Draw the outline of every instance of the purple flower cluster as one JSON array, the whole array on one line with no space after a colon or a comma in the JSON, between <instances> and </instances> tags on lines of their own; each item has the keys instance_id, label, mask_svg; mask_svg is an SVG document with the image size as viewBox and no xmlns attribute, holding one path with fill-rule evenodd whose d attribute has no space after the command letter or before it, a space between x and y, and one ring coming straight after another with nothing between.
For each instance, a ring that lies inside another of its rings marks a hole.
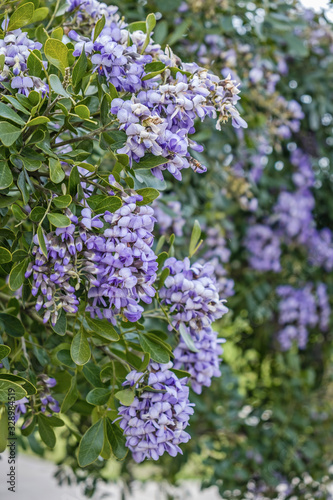
<instances>
[{"instance_id":1,"label":"purple flower cluster","mask_svg":"<svg viewBox=\"0 0 333 500\"><path fill-rule=\"evenodd\" d=\"M195 132L194 121L198 117L202 120L207 116L215 118L219 112L217 126L220 130L220 122L227 120L231 115L234 127L247 126L234 106L238 98L238 86L230 79L221 80L213 75L195 65L183 65L194 72L190 79L185 75L178 72L174 81L150 90L143 90L129 101L118 98L113 100L111 104L111 113L116 115L121 129L126 132L127 138L124 148L118 149L118 153L127 154L131 161L139 162L147 152L151 153L156 156L162 156L166 159L166 163L152 169L152 173L161 180L163 179L163 170L167 169L177 180L181 180L181 170L190 166L194 170L200 173L207 169L191 158L188 150L203 151L202 147L188 137Z\"/></svg>"},{"instance_id":2,"label":"purple flower cluster","mask_svg":"<svg viewBox=\"0 0 333 500\"><path fill-rule=\"evenodd\" d=\"M140 301L150 303L155 293L154 284L157 269L156 256L151 248L153 241L152 231L154 226L153 208L146 206L137 206L136 201L142 201L142 196L131 190L129 194L122 192L123 206L113 213L107 211L102 215L92 216L91 210L87 208L82 210L80 219L68 213L72 223L68 228L57 228L55 232L47 234L45 240L47 251L47 257L44 256L36 238L33 250L35 261L29 264L25 277L33 276L32 294L38 295L36 309L45 308L44 323L50 319L54 325L61 309L71 313L77 313L79 302L76 292L82 284L87 293L87 311L94 317L105 318L115 324L115 315L122 314L133 323L140 318L143 311Z\"/></svg>"},{"instance_id":3,"label":"purple flower cluster","mask_svg":"<svg viewBox=\"0 0 333 500\"><path fill-rule=\"evenodd\" d=\"M221 374L219 367L223 350L219 344L225 340L217 338L217 333L213 331L211 327L202 328L199 339L194 340L194 345L198 352L191 352L182 338L174 351L174 356L175 360L174 365L175 369L181 369L185 370L191 374L190 380L193 391L200 395L203 386L210 387L212 377L219 377Z\"/></svg>"},{"instance_id":4,"label":"purple flower cluster","mask_svg":"<svg viewBox=\"0 0 333 500\"><path fill-rule=\"evenodd\" d=\"M194 352L185 344L185 339L181 338L179 345L174 352L176 368L185 368L191 375L191 384L196 393L201 393L201 386L209 386L211 382L211 377L220 375L219 368L219 356L222 352L218 344L217 333L212 330L211 323L224 315L227 311L224 301L220 299L214 276L214 266L208 263L202 265L198 263L191 265L188 257L182 261L178 261L173 257L166 260L164 267L170 269L170 275L166 278L164 286L160 291L160 297L164 305L168 305L173 327L182 334L183 327L191 337L198 352Z\"/></svg>"},{"instance_id":5,"label":"purple flower cluster","mask_svg":"<svg viewBox=\"0 0 333 500\"><path fill-rule=\"evenodd\" d=\"M118 7L110 5L106 5L104 2L100 2L96 0L67 0L68 7L67 10L69 12L75 12L76 16L76 20L78 24L85 23L89 22L95 24L98 19L104 15L106 19L106 25L110 24L110 22L114 22L119 21L119 17L120 17L117 13Z\"/></svg>"},{"instance_id":6,"label":"purple flower cluster","mask_svg":"<svg viewBox=\"0 0 333 500\"><path fill-rule=\"evenodd\" d=\"M42 404L41 410L44 414L48 409L55 413L60 413L60 408L59 403L51 394L50 389L54 387L57 383L55 379L48 376L44 374L39 375L39 380L37 384L39 388L39 397Z\"/></svg>"},{"instance_id":7,"label":"purple flower cluster","mask_svg":"<svg viewBox=\"0 0 333 500\"><path fill-rule=\"evenodd\" d=\"M42 47L41 43L30 40L27 34L20 29L15 30L6 32L4 38L0 40L0 54L5 56L4 65L0 73L0 88L4 88L1 84L1 82L10 82L11 88L17 89L20 94L28 95L31 90L35 90L44 94L48 92L48 85L43 82L39 77L29 76L27 66L27 60L32 50L38 50ZM5 20L2 25L3 30L5 26Z\"/></svg>"},{"instance_id":8,"label":"purple flower cluster","mask_svg":"<svg viewBox=\"0 0 333 500\"><path fill-rule=\"evenodd\" d=\"M289 285L283 286L279 286L276 291L280 299L278 307L279 309L279 324L283 327L278 333L278 340L282 350L289 350L295 340L300 349L305 349L308 339L309 329L316 327L321 331L327 331L330 314L330 308L326 286L320 282L315 291L312 284L308 284L302 288L296 289Z\"/></svg>"},{"instance_id":9,"label":"purple flower cluster","mask_svg":"<svg viewBox=\"0 0 333 500\"><path fill-rule=\"evenodd\" d=\"M254 224L248 228L244 242L245 247L249 254L249 265L254 269L261 271L270 271L279 272L281 269L280 261L281 251L279 238L268 225L260 224Z\"/></svg>"},{"instance_id":10,"label":"purple flower cluster","mask_svg":"<svg viewBox=\"0 0 333 500\"><path fill-rule=\"evenodd\" d=\"M225 301L220 299L216 284L214 277L214 270L213 266L207 263L203 265L199 263L190 264L190 260L186 257L182 262L173 257L165 261L164 268L170 269L170 274L166 279L163 287L159 292L162 304L169 306L173 327L179 330L180 324L190 329L193 335L197 336L202 329L210 326L212 322L222 317L228 310L224 304Z\"/></svg>"},{"instance_id":11,"label":"purple flower cluster","mask_svg":"<svg viewBox=\"0 0 333 500\"><path fill-rule=\"evenodd\" d=\"M181 170L190 166L197 172L205 172L205 167L191 157L188 150L200 151L204 149L188 137L195 132L194 123L196 118L202 120L206 117L218 118L216 128L220 131L221 123L231 118L234 128L247 127L235 106L239 98L239 84L228 76L223 80L195 64L183 64L168 47L165 51L150 38L145 48L146 35L140 30L131 32L111 7L107 7L110 11L107 16L106 25L95 40L85 37L73 30L69 31L69 37L76 43L73 55L78 57L84 49L91 60L95 70L120 92L128 92L132 94L131 99L115 98L111 104L111 113L116 115L121 129L127 136L125 144L117 153L129 155L131 166L133 161L138 162L148 153L166 158L165 163L152 169L152 174L163 180L162 171L166 169L177 179L181 179ZM80 13L85 12L88 16L90 9L97 18L97 1L77 2L70 2L69 9L78 8ZM161 72L154 77L147 78L146 65L151 62L162 64Z\"/></svg>"},{"instance_id":12,"label":"purple flower cluster","mask_svg":"<svg viewBox=\"0 0 333 500\"><path fill-rule=\"evenodd\" d=\"M134 460L139 463L146 459L156 460L166 452L173 457L182 452L180 444L188 442L190 435L184 430L188 425L190 416L193 412L193 405L188 400L189 390L186 384L186 378L180 379L171 371L172 363L162 364L151 362L148 367L148 372L142 373L135 371L130 372L127 376L123 386L132 388L137 392L131 406L119 406L120 425L127 439L126 446L132 451Z\"/></svg>"}]
</instances>

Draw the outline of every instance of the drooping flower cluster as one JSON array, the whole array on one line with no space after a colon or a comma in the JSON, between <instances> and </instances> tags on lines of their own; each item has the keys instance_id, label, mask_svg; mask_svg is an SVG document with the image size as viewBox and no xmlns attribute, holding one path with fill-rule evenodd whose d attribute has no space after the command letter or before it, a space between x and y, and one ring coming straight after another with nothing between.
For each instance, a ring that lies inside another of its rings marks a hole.
<instances>
[{"instance_id":1,"label":"drooping flower cluster","mask_svg":"<svg viewBox=\"0 0 333 500\"><path fill-rule=\"evenodd\" d=\"M249 255L249 263L252 268L261 271L271 271L278 272L281 270L280 259L281 254L280 239L268 225L260 224L256 224L251 226L249 226L244 243Z\"/></svg>"},{"instance_id":2,"label":"drooping flower cluster","mask_svg":"<svg viewBox=\"0 0 333 500\"><path fill-rule=\"evenodd\" d=\"M213 266L207 263L203 265L198 263L191 264L188 258L180 261L173 257L165 261L164 268L170 269L170 274L166 279L163 287L159 293L163 304L169 306L169 310L172 318L172 324L174 328L179 329L180 324L191 330L194 337L198 337L202 328L209 327L211 323L222 317L227 311L224 301L220 299L215 283Z\"/></svg>"},{"instance_id":3,"label":"drooping flower cluster","mask_svg":"<svg viewBox=\"0 0 333 500\"><path fill-rule=\"evenodd\" d=\"M137 206L136 201L142 201L142 197L133 191L128 194L122 192L123 206L113 213L108 212L92 217L91 209L86 208L82 210L80 220L68 212L72 224L65 228L57 228L55 232L47 234L45 240L47 251L47 258L43 254L35 236L33 253L36 262L30 263L25 277L33 276L32 295L38 295L36 309L45 308L44 323L50 319L54 325L62 308L67 312L75 313L78 309L79 299L75 292L82 286L87 293L87 311L94 317L105 318L114 323L116 314L123 314L130 321L135 322L140 318L143 310L140 301L150 303L155 293L153 286L156 276L157 264L155 255L151 248L153 241L152 229L154 225L153 208L146 206Z\"/></svg>"},{"instance_id":4,"label":"drooping flower cluster","mask_svg":"<svg viewBox=\"0 0 333 500\"><path fill-rule=\"evenodd\" d=\"M42 412L45 413L49 410L51 410L51 412L58 413L60 412L60 408L59 403L51 394L50 389L54 387L57 383L55 379L48 376L44 374L40 374L37 386L39 389L39 397L42 404L41 409ZM49 416L53 414L52 413L47 415Z\"/></svg>"},{"instance_id":5,"label":"drooping flower cluster","mask_svg":"<svg viewBox=\"0 0 333 500\"><path fill-rule=\"evenodd\" d=\"M40 78L33 76L29 76L29 72L27 66L27 60L32 50L38 50L42 47L41 43L30 40L27 34L20 29L16 29L12 31L7 31L3 39L0 39L0 56L5 55L4 64L0 69L0 88L4 89L1 82L10 82L10 85L13 90L17 89L18 93L28 95L31 90L41 92L43 96L48 90L48 85L43 82ZM2 24L2 29L5 29L5 20Z\"/></svg>"},{"instance_id":6,"label":"drooping flower cluster","mask_svg":"<svg viewBox=\"0 0 333 500\"><path fill-rule=\"evenodd\" d=\"M183 369L190 373L191 386L194 392L201 394L203 386L210 387L212 377L219 377L221 374L219 367L223 350L220 344L225 339L217 339L217 333L213 331L211 327L202 328L201 334L199 339L194 340L194 345L198 352L191 352L182 338L174 351L174 358L175 356L174 367L177 369Z\"/></svg>"},{"instance_id":7,"label":"drooping flower cluster","mask_svg":"<svg viewBox=\"0 0 333 500\"><path fill-rule=\"evenodd\" d=\"M169 306L169 311L173 327L180 332L182 338L174 353L176 368L186 368L191 374L191 383L193 388L197 393L201 393L201 385L210 386L211 376L219 376L218 368L220 361L219 357L222 352L218 345L217 334L211 327L212 322L222 317L227 311L224 301L220 299L214 276L214 266L207 263L203 265L196 263L191 266L188 257L183 261L178 261L173 257L166 260L164 267L170 269L170 275L166 278L164 286L160 291L160 297L163 304ZM183 335L183 329L190 335L197 351L190 350Z\"/></svg>"},{"instance_id":8,"label":"drooping flower cluster","mask_svg":"<svg viewBox=\"0 0 333 500\"><path fill-rule=\"evenodd\" d=\"M162 364L151 362L148 367L148 373L133 371L128 374L123 385L137 391L133 402L128 406L120 406L118 411L120 416L120 426L123 430L126 437L126 446L132 451L134 460L139 463L146 459L156 460L166 452L173 457L182 452L179 445L188 441L191 436L184 430L188 425L190 416L193 412L193 405L188 400L189 389L186 385L186 378L180 379L171 371L172 363ZM154 391L145 390L148 385Z\"/></svg>"},{"instance_id":9,"label":"drooping flower cluster","mask_svg":"<svg viewBox=\"0 0 333 500\"><path fill-rule=\"evenodd\" d=\"M319 283L315 291L310 283L302 288L294 288L288 285L284 286L279 286L276 291L280 299L278 307L279 309L279 324L283 327L278 334L278 340L282 350L289 350L295 340L300 349L305 349L308 340L309 330L317 326L322 332L327 331L329 322L330 310L326 287L323 283Z\"/></svg>"},{"instance_id":10,"label":"drooping flower cluster","mask_svg":"<svg viewBox=\"0 0 333 500\"><path fill-rule=\"evenodd\" d=\"M184 64L168 48L164 51L140 30L128 30L122 20L113 11L107 16L108 21L96 40L85 37L73 30L69 31L69 37L76 43L73 55L78 56L84 50L91 59L94 69L120 92L128 92L132 94L131 99L115 98L111 104L111 113L116 115L121 129L126 133L126 141L124 147L118 149L118 153L128 155L131 163L140 161L146 153L165 158L165 163L152 168L152 174L163 180L163 170L167 169L176 179L181 180L181 170L190 166L199 173L205 171L205 167L191 157L189 150L202 151L202 147L188 137L195 132L194 122L197 117L202 121L206 117L217 118L217 127L220 131L220 124L231 118L234 127L248 127L235 106L239 98L239 85L228 76L223 80L196 64ZM90 2L75 2L70 4L70 11L74 4L82 14L91 8L95 13L96 7ZM158 70L149 74L149 63L157 64Z\"/></svg>"}]
</instances>

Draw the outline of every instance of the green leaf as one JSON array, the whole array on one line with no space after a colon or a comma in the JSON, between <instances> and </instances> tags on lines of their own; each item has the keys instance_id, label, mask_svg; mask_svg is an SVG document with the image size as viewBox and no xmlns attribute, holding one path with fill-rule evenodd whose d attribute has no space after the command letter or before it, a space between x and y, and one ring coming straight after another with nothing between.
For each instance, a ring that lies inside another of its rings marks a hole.
<instances>
[{"instance_id":1,"label":"green leaf","mask_svg":"<svg viewBox=\"0 0 333 500\"><path fill-rule=\"evenodd\" d=\"M113 455L119 460L123 460L126 456L128 452L128 450L125 445L126 439L122 432L117 425L112 423L108 417L104 417L105 419L105 424L107 436L110 445L112 450Z\"/></svg>"},{"instance_id":2,"label":"green leaf","mask_svg":"<svg viewBox=\"0 0 333 500\"><path fill-rule=\"evenodd\" d=\"M58 159L50 158L49 159L50 177L52 182L56 184L62 182L65 177L65 174Z\"/></svg>"},{"instance_id":3,"label":"green leaf","mask_svg":"<svg viewBox=\"0 0 333 500\"><path fill-rule=\"evenodd\" d=\"M185 326L184 327L183 323L180 323L179 327L179 331L181 336L189 350L193 352L199 352L197 348L196 348L192 337Z\"/></svg>"},{"instance_id":4,"label":"green leaf","mask_svg":"<svg viewBox=\"0 0 333 500\"><path fill-rule=\"evenodd\" d=\"M86 54L84 48L83 48L82 52L73 69L72 80L74 87L76 87L81 81L86 71L87 67L87 59Z\"/></svg>"},{"instance_id":5,"label":"green leaf","mask_svg":"<svg viewBox=\"0 0 333 500\"><path fill-rule=\"evenodd\" d=\"M80 332L75 335L72 341L71 348L71 356L74 362L78 365L83 365L87 363L91 357L91 353L89 344L83 332Z\"/></svg>"},{"instance_id":6,"label":"green leaf","mask_svg":"<svg viewBox=\"0 0 333 500\"><path fill-rule=\"evenodd\" d=\"M100 370L94 363L90 361L90 362L83 366L83 371L82 369L83 374L85 377L89 382L89 383L95 387L105 387L100 378Z\"/></svg>"},{"instance_id":7,"label":"green leaf","mask_svg":"<svg viewBox=\"0 0 333 500\"><path fill-rule=\"evenodd\" d=\"M57 352L56 356L59 361L66 366L72 369L75 369L76 367L75 363L73 362L71 357L70 355L70 351L67 349L62 349Z\"/></svg>"},{"instance_id":8,"label":"green leaf","mask_svg":"<svg viewBox=\"0 0 333 500\"><path fill-rule=\"evenodd\" d=\"M2 344L0 344L0 360L1 360L8 356L8 355L11 351L11 348L9 346Z\"/></svg>"},{"instance_id":9,"label":"green leaf","mask_svg":"<svg viewBox=\"0 0 333 500\"><path fill-rule=\"evenodd\" d=\"M0 139L3 144L8 147L15 143L20 136L22 132L22 130L7 122L1 120L0 125Z\"/></svg>"},{"instance_id":10,"label":"green leaf","mask_svg":"<svg viewBox=\"0 0 333 500\"><path fill-rule=\"evenodd\" d=\"M29 70L29 74L34 75L32 76L40 77L42 74L44 70L44 66L43 66L41 53L37 50L33 50L29 55L27 61L27 65Z\"/></svg>"},{"instance_id":11,"label":"green leaf","mask_svg":"<svg viewBox=\"0 0 333 500\"><path fill-rule=\"evenodd\" d=\"M38 206L34 208L33 209L29 215L29 218L34 222L40 222L44 216L46 211L46 208Z\"/></svg>"},{"instance_id":12,"label":"green leaf","mask_svg":"<svg viewBox=\"0 0 333 500\"><path fill-rule=\"evenodd\" d=\"M12 259L12 255L10 251L3 247L0 247L0 264L2 264L10 262Z\"/></svg>"},{"instance_id":13,"label":"green leaf","mask_svg":"<svg viewBox=\"0 0 333 500\"><path fill-rule=\"evenodd\" d=\"M60 228L68 227L71 223L70 219L66 216L61 214L55 213L51 214L47 214L47 217L49 220L55 227Z\"/></svg>"},{"instance_id":14,"label":"green leaf","mask_svg":"<svg viewBox=\"0 0 333 500\"><path fill-rule=\"evenodd\" d=\"M7 105L1 102L0 105L0 117L3 118L10 120L17 124L25 126L25 121L11 108Z\"/></svg>"},{"instance_id":15,"label":"green leaf","mask_svg":"<svg viewBox=\"0 0 333 500\"><path fill-rule=\"evenodd\" d=\"M151 154L147 154L140 160L140 164L133 161L133 169L150 169L155 167L161 165L168 163L169 160L161 156L155 156Z\"/></svg>"},{"instance_id":16,"label":"green leaf","mask_svg":"<svg viewBox=\"0 0 333 500\"><path fill-rule=\"evenodd\" d=\"M28 261L26 259L16 264L12 269L9 276L9 285L10 289L14 291L19 289L23 284L25 277L24 275L28 265Z\"/></svg>"},{"instance_id":17,"label":"green leaf","mask_svg":"<svg viewBox=\"0 0 333 500\"><path fill-rule=\"evenodd\" d=\"M21 261L29 256L28 252L25 250L22 249L18 249L14 251L12 255L12 260L13 262L17 262Z\"/></svg>"},{"instance_id":18,"label":"green leaf","mask_svg":"<svg viewBox=\"0 0 333 500\"><path fill-rule=\"evenodd\" d=\"M93 426L88 429L82 438L79 446L78 457L78 462L81 467L85 467L96 461L100 454L103 448L104 438L104 428L103 419L99 419Z\"/></svg>"},{"instance_id":19,"label":"green leaf","mask_svg":"<svg viewBox=\"0 0 333 500\"><path fill-rule=\"evenodd\" d=\"M100 406L98 405L103 405L107 403L110 397L111 393L109 389L103 388L96 388L91 390L88 394L86 398L87 402L93 405Z\"/></svg>"},{"instance_id":20,"label":"green leaf","mask_svg":"<svg viewBox=\"0 0 333 500\"><path fill-rule=\"evenodd\" d=\"M24 204L27 204L29 200L29 194L27 182L26 178L25 173L23 170L19 175L18 177L17 184L21 192Z\"/></svg>"},{"instance_id":21,"label":"green leaf","mask_svg":"<svg viewBox=\"0 0 333 500\"><path fill-rule=\"evenodd\" d=\"M63 309L62 309L59 315L56 323L52 327L53 330L59 335L63 336L66 334L67 326L67 320L66 315Z\"/></svg>"},{"instance_id":22,"label":"green leaf","mask_svg":"<svg viewBox=\"0 0 333 500\"><path fill-rule=\"evenodd\" d=\"M40 7L35 10L31 20L30 19L30 23L35 23L40 22L46 18L48 16L49 10L47 7Z\"/></svg>"},{"instance_id":23,"label":"green leaf","mask_svg":"<svg viewBox=\"0 0 333 500\"><path fill-rule=\"evenodd\" d=\"M195 252L195 251L201 235L201 229L200 224L198 220L195 220L192 232L191 237L189 248L189 256L192 257Z\"/></svg>"},{"instance_id":24,"label":"green leaf","mask_svg":"<svg viewBox=\"0 0 333 500\"><path fill-rule=\"evenodd\" d=\"M9 314L0 312L0 323L2 323L3 327L7 334L8 334L13 337L20 337L24 335L25 331L23 326L20 320L14 316L13 316Z\"/></svg>"},{"instance_id":25,"label":"green leaf","mask_svg":"<svg viewBox=\"0 0 333 500\"><path fill-rule=\"evenodd\" d=\"M13 11L12 15L10 17L8 26L6 31L11 31L16 29L21 28L29 23L33 17L34 13L34 4L30 2L22 5Z\"/></svg>"},{"instance_id":26,"label":"green leaf","mask_svg":"<svg viewBox=\"0 0 333 500\"><path fill-rule=\"evenodd\" d=\"M65 425L64 421L63 420L59 418L54 415L47 417L49 425L53 427L61 427Z\"/></svg>"},{"instance_id":27,"label":"green leaf","mask_svg":"<svg viewBox=\"0 0 333 500\"><path fill-rule=\"evenodd\" d=\"M90 111L88 107L84 105L80 104L76 106L75 105L74 111L75 109L75 112L80 118L85 119L89 119L90 117Z\"/></svg>"},{"instance_id":28,"label":"green leaf","mask_svg":"<svg viewBox=\"0 0 333 500\"><path fill-rule=\"evenodd\" d=\"M62 84L58 76L56 75L50 75L50 84L53 91L57 94L67 98L69 95L65 89L64 89Z\"/></svg>"},{"instance_id":29,"label":"green leaf","mask_svg":"<svg viewBox=\"0 0 333 500\"><path fill-rule=\"evenodd\" d=\"M24 378L18 375L9 374L5 373L6 374L0 374L0 380L8 380L12 382L16 383L23 387L23 388L27 393L29 395L33 395L37 393L37 389L36 388L31 382Z\"/></svg>"},{"instance_id":30,"label":"green leaf","mask_svg":"<svg viewBox=\"0 0 333 500\"><path fill-rule=\"evenodd\" d=\"M160 343L153 339L143 334L139 334L139 340L143 350L149 354L153 360L159 363L167 363L171 360L168 352Z\"/></svg>"},{"instance_id":31,"label":"green leaf","mask_svg":"<svg viewBox=\"0 0 333 500\"><path fill-rule=\"evenodd\" d=\"M43 255L47 258L48 253L47 250L45 239L44 232L41 226L39 226L37 230L37 234L39 245L42 251Z\"/></svg>"},{"instance_id":32,"label":"green leaf","mask_svg":"<svg viewBox=\"0 0 333 500\"><path fill-rule=\"evenodd\" d=\"M20 385L8 380L3 379L5 380L0 380L0 402L7 403L8 403L9 396L15 401L22 399L22 398L27 396L27 392Z\"/></svg>"},{"instance_id":33,"label":"green leaf","mask_svg":"<svg viewBox=\"0 0 333 500\"><path fill-rule=\"evenodd\" d=\"M129 406L133 403L135 395L133 390L129 389L124 389L115 393L115 397L125 406Z\"/></svg>"},{"instance_id":34,"label":"green leaf","mask_svg":"<svg viewBox=\"0 0 333 500\"><path fill-rule=\"evenodd\" d=\"M110 211L112 214L122 206L122 201L120 197L114 196L94 195L87 198L87 204L96 212L103 213L106 211Z\"/></svg>"},{"instance_id":35,"label":"green leaf","mask_svg":"<svg viewBox=\"0 0 333 500\"><path fill-rule=\"evenodd\" d=\"M58 196L52 200L52 202L57 208L62 209L67 207L70 205L72 201L72 197L69 195L61 195L63 196Z\"/></svg>"},{"instance_id":36,"label":"green leaf","mask_svg":"<svg viewBox=\"0 0 333 500\"><path fill-rule=\"evenodd\" d=\"M138 21L136 22L130 23L127 28L130 33L132 33L135 31L144 31L142 32L146 33L146 22L144 21Z\"/></svg>"},{"instance_id":37,"label":"green leaf","mask_svg":"<svg viewBox=\"0 0 333 500\"><path fill-rule=\"evenodd\" d=\"M28 217L24 213L19 206L14 204L12 207L12 212L15 218L20 221L24 220Z\"/></svg>"},{"instance_id":38,"label":"green leaf","mask_svg":"<svg viewBox=\"0 0 333 500\"><path fill-rule=\"evenodd\" d=\"M11 185L13 181L13 177L10 169L6 161L0 160L0 190L5 189Z\"/></svg>"},{"instance_id":39,"label":"green leaf","mask_svg":"<svg viewBox=\"0 0 333 500\"><path fill-rule=\"evenodd\" d=\"M161 273L158 286L160 290L164 285L166 279L170 274L170 269L166 267L167 268L163 269L162 273Z\"/></svg>"},{"instance_id":40,"label":"green leaf","mask_svg":"<svg viewBox=\"0 0 333 500\"><path fill-rule=\"evenodd\" d=\"M6 95L4 95L3 98L7 101L11 103L14 108L24 113L25 114L30 115L30 112L23 106L17 101L17 99L12 96Z\"/></svg>"},{"instance_id":41,"label":"green leaf","mask_svg":"<svg viewBox=\"0 0 333 500\"><path fill-rule=\"evenodd\" d=\"M143 197L143 200L137 203L139 206L148 204L155 200L159 195L160 194L158 190L153 188L143 188L138 190L137 189L137 193Z\"/></svg>"},{"instance_id":42,"label":"green leaf","mask_svg":"<svg viewBox=\"0 0 333 500\"><path fill-rule=\"evenodd\" d=\"M27 126L31 127L33 126L42 125L47 123L50 121L49 118L48 118L44 116L39 116L34 118L27 123Z\"/></svg>"},{"instance_id":43,"label":"green leaf","mask_svg":"<svg viewBox=\"0 0 333 500\"><path fill-rule=\"evenodd\" d=\"M71 171L70 174L68 184L68 189L69 193L71 196L75 196L77 192L78 186L80 183L80 177L77 166L73 166Z\"/></svg>"},{"instance_id":44,"label":"green leaf","mask_svg":"<svg viewBox=\"0 0 333 500\"><path fill-rule=\"evenodd\" d=\"M48 421L48 417L45 416L39 413L38 418L38 430L41 438L44 443L50 448L54 448L54 447L56 443L56 437L54 432Z\"/></svg>"},{"instance_id":45,"label":"green leaf","mask_svg":"<svg viewBox=\"0 0 333 500\"><path fill-rule=\"evenodd\" d=\"M114 328L111 323L110 323L106 320L101 320L93 318L86 316L86 320L90 329L96 334L101 337L110 341L117 341L119 340L119 336L115 329Z\"/></svg>"},{"instance_id":46,"label":"green leaf","mask_svg":"<svg viewBox=\"0 0 333 500\"><path fill-rule=\"evenodd\" d=\"M66 45L65 45L59 40L51 38L48 38L45 43L44 47L44 51L45 55L50 63L60 70L63 76L65 75L65 69L69 66L68 59L68 49Z\"/></svg>"},{"instance_id":47,"label":"green leaf","mask_svg":"<svg viewBox=\"0 0 333 500\"><path fill-rule=\"evenodd\" d=\"M153 13L149 13L146 19L146 38L144 44L142 48L141 53L145 53L144 52L149 43L150 39L150 35L156 25L156 18L154 14Z\"/></svg>"},{"instance_id":48,"label":"green leaf","mask_svg":"<svg viewBox=\"0 0 333 500\"><path fill-rule=\"evenodd\" d=\"M93 41L95 42L95 41L103 29L105 25L106 20L104 14L103 15L97 22L94 29Z\"/></svg>"},{"instance_id":49,"label":"green leaf","mask_svg":"<svg viewBox=\"0 0 333 500\"><path fill-rule=\"evenodd\" d=\"M77 383L76 376L73 376L71 380L71 385L65 397L61 406L61 413L65 413L73 406L76 401L78 397Z\"/></svg>"},{"instance_id":50,"label":"green leaf","mask_svg":"<svg viewBox=\"0 0 333 500\"><path fill-rule=\"evenodd\" d=\"M191 374L188 372L184 370L180 370L172 368L170 368L170 372L171 371L176 375L178 379L187 378L191 377Z\"/></svg>"},{"instance_id":51,"label":"green leaf","mask_svg":"<svg viewBox=\"0 0 333 500\"><path fill-rule=\"evenodd\" d=\"M58 27L54 29L51 34L51 38L58 39L58 40L62 40L64 32L62 27Z\"/></svg>"},{"instance_id":52,"label":"green leaf","mask_svg":"<svg viewBox=\"0 0 333 500\"><path fill-rule=\"evenodd\" d=\"M154 62L146 64L144 69L146 73L154 72L162 70L166 67L164 63L157 61L159 62Z\"/></svg>"}]
</instances>

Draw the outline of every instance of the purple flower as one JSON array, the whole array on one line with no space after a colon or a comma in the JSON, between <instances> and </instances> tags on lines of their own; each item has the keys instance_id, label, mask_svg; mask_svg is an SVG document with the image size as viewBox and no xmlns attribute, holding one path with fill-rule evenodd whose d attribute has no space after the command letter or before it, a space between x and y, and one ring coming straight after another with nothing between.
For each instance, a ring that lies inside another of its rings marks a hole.
<instances>
[{"instance_id":1,"label":"purple flower","mask_svg":"<svg viewBox=\"0 0 333 500\"><path fill-rule=\"evenodd\" d=\"M188 425L190 416L193 412L193 407L188 398L189 390L186 384L186 378L180 379L171 371L172 363L162 364L151 362L148 367L148 372L144 374L133 371L127 375L126 380L123 385L132 387L137 392L130 406L120 406L118 412L120 416L120 426L123 430L126 437L126 446L131 450L134 460L139 463L146 459L156 460L166 452L173 457L182 452L179 445L188 441L191 436L184 430ZM142 389L148 386L153 389L152 393L149 389Z\"/></svg>"},{"instance_id":2,"label":"purple flower","mask_svg":"<svg viewBox=\"0 0 333 500\"><path fill-rule=\"evenodd\" d=\"M14 416L16 424L19 419L19 418L27 412L26 404L29 403L29 400L25 397L21 399L14 402L15 408L15 414Z\"/></svg>"},{"instance_id":3,"label":"purple flower","mask_svg":"<svg viewBox=\"0 0 333 500\"><path fill-rule=\"evenodd\" d=\"M174 351L174 368L185 370L191 374L190 380L191 386L194 392L201 394L203 386L210 387L212 377L218 377L222 374L219 369L219 365L221 361L220 357L223 351L219 343L224 341L224 339L217 339L217 333L213 331L211 327L206 327L199 334L199 338L193 342L198 352L190 351L182 338ZM196 333L191 336L195 337Z\"/></svg>"},{"instance_id":4,"label":"purple flower","mask_svg":"<svg viewBox=\"0 0 333 500\"><path fill-rule=\"evenodd\" d=\"M190 329L194 334L198 334L204 327L209 327L212 322L222 317L228 310L224 304L224 301L220 299L213 274L214 270L213 266L206 264L203 265L196 263L191 266L190 261L187 257L183 261L179 261L172 257L165 261L164 268L170 269L170 274L166 279L163 287L160 291L160 297L163 304L169 306L173 326L178 330L181 324Z\"/></svg>"},{"instance_id":5,"label":"purple flower","mask_svg":"<svg viewBox=\"0 0 333 500\"><path fill-rule=\"evenodd\" d=\"M281 254L280 243L280 239L269 226L262 224L255 224L254 226L249 226L244 243L246 248L249 253L249 263L252 268L261 271L271 271L278 272L281 270L280 259Z\"/></svg>"}]
</instances>

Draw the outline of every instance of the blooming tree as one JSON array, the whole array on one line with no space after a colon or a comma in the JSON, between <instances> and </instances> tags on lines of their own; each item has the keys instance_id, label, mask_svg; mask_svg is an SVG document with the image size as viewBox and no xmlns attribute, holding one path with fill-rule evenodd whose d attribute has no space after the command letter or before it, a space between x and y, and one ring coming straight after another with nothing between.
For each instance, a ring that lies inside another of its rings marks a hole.
<instances>
[{"instance_id":1,"label":"blooming tree","mask_svg":"<svg viewBox=\"0 0 333 500\"><path fill-rule=\"evenodd\" d=\"M59 8L59 4L48 8L29 1L5 7L2 12L0 47L0 84L2 91L0 106L0 209L2 217L1 238L0 386L1 418L6 419L6 399L8 390L15 390L16 414L23 441L35 449L39 439L49 448L54 448L56 441L55 427L64 427L66 414L70 435L78 449L78 462L81 467L89 466L100 457L124 459L129 448L135 461L156 460L166 452L174 458L190 437L186 430L194 410L189 395L189 385L199 394L219 374L221 348L212 324L226 313L223 289L218 286L211 264L195 261L200 242L200 224L194 223L186 257L182 260L175 259L175 235L156 241L154 232L155 216L151 204L173 179L181 184L183 170L191 168L193 177L206 171L206 167L192 155L203 151L203 147L193 139L197 124L208 118L215 120L217 131L230 119L234 128L248 127L236 107L240 86L229 76L222 78L194 62L184 64L168 45L163 49L153 38L156 21L154 14L149 14L145 21L127 24L116 8L94 0L69 1ZM0 441L1 452L6 445L6 434L2 433Z\"/></svg>"}]
</instances>

